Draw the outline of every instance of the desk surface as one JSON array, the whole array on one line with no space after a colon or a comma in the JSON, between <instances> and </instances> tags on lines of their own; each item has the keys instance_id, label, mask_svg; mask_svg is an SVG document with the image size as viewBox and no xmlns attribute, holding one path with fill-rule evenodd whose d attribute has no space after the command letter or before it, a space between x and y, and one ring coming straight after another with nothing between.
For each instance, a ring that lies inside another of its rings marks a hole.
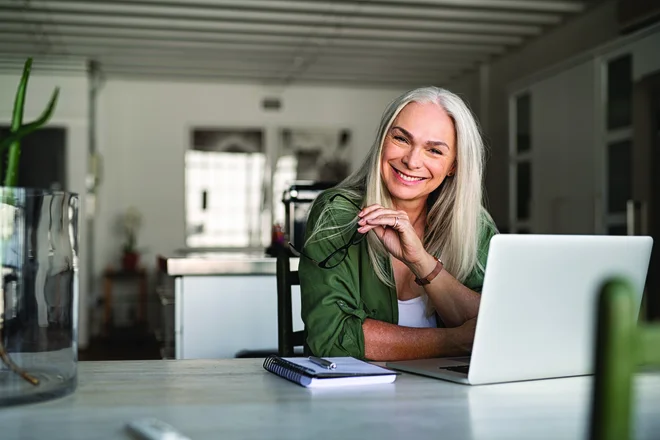
<instances>
[{"instance_id":1,"label":"desk surface","mask_svg":"<svg viewBox=\"0 0 660 440\"><path fill-rule=\"evenodd\" d=\"M394 384L320 390L306 389L262 370L260 359L234 359L230 360L81 362L79 366L79 385L75 394L48 402L0 409L0 438L5 439L42 438L51 440L68 439L129 439L123 424L136 418L154 416L170 423L193 439L281 438L286 439L437 439L585 439L592 377L584 377L472 387L408 374L400 375ZM660 375L641 374L636 381L637 407L635 416L637 439L657 439L660 431Z\"/></svg>"}]
</instances>

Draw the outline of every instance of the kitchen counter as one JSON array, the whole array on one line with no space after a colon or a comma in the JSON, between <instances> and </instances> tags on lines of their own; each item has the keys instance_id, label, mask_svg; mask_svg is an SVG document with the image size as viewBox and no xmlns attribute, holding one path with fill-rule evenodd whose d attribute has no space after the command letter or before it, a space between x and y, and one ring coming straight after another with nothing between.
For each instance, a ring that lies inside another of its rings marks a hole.
<instances>
[{"instance_id":1,"label":"kitchen counter","mask_svg":"<svg viewBox=\"0 0 660 440\"><path fill-rule=\"evenodd\" d=\"M169 257L159 257L159 267L170 276L215 275L276 275L276 258L263 253L253 252L191 252L186 254ZM297 270L299 258L292 257L290 261L292 270Z\"/></svg>"},{"instance_id":2,"label":"kitchen counter","mask_svg":"<svg viewBox=\"0 0 660 440\"><path fill-rule=\"evenodd\" d=\"M167 337L163 349L177 359L206 359L231 358L255 351L277 352L278 342L276 258L265 255L263 251L247 252L208 251L199 252L184 250L171 257L159 257L159 268L164 276L160 278L158 291L164 306L163 313ZM294 331L302 329L300 290L296 285L292 290L292 306ZM297 269L299 258L290 258L292 270Z\"/></svg>"}]
</instances>

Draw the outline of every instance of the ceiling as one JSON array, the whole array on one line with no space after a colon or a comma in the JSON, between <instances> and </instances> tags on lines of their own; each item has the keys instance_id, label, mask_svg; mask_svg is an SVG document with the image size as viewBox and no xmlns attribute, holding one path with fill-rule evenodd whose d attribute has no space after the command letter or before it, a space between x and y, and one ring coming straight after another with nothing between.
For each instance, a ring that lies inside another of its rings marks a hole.
<instances>
[{"instance_id":1,"label":"ceiling","mask_svg":"<svg viewBox=\"0 0 660 440\"><path fill-rule=\"evenodd\" d=\"M19 72L26 56L35 56L34 70L85 72L91 59L106 77L131 77L200 79L278 84L345 83L366 86L412 86L424 84L440 84L465 74L484 62L513 50L559 25L570 17L584 12L595 1L553 0L192 0L0 0L0 71Z\"/></svg>"}]
</instances>

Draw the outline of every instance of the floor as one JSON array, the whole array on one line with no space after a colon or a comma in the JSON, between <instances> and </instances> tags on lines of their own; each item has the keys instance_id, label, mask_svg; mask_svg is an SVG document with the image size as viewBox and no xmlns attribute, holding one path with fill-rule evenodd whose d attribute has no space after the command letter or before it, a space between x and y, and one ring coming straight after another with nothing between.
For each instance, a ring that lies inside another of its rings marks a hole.
<instances>
[{"instance_id":1,"label":"floor","mask_svg":"<svg viewBox=\"0 0 660 440\"><path fill-rule=\"evenodd\" d=\"M142 360L161 359L160 350L160 344L152 334L147 332L140 326L126 327L112 329L107 337L98 337L91 340L89 346L84 350L79 350L79 361L85 361L118 360Z\"/></svg>"}]
</instances>

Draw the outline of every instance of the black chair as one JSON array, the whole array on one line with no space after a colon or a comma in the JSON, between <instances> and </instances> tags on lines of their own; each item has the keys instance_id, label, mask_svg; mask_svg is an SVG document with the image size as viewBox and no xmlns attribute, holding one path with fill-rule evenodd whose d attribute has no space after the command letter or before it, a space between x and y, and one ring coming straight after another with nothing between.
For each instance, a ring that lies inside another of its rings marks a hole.
<instances>
[{"instance_id":1,"label":"black chair","mask_svg":"<svg viewBox=\"0 0 660 440\"><path fill-rule=\"evenodd\" d=\"M305 342L305 334L304 330L293 332L292 292L291 294L292 286L299 286L300 282L298 272L290 270L290 256L284 253L280 253L277 258L276 268L277 280L278 318L278 355L291 357L300 355L300 351L294 349L301 346L303 355L307 355L307 350Z\"/></svg>"}]
</instances>

